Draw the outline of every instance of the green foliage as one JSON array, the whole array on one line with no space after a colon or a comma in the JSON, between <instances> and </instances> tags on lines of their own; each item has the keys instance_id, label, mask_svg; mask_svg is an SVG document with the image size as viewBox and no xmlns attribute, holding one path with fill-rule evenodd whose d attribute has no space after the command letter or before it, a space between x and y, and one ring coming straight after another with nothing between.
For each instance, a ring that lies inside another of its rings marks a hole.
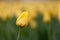
<instances>
[{"instance_id":1,"label":"green foliage","mask_svg":"<svg viewBox=\"0 0 60 40\"><path fill-rule=\"evenodd\" d=\"M47 23L44 23L42 20L43 15L42 17L42 15L38 15L37 20L36 20L38 25L36 29L31 29L30 25L29 25L25 28L20 28L20 34L21 32L20 36L20 40L60 40L60 22L57 22L59 21L55 18L52 18L52 21ZM18 31L19 27L16 26L15 21L16 23L16 18L14 16L12 19L5 21L4 22L1 18L0 21L0 40L17 40Z\"/></svg>"}]
</instances>

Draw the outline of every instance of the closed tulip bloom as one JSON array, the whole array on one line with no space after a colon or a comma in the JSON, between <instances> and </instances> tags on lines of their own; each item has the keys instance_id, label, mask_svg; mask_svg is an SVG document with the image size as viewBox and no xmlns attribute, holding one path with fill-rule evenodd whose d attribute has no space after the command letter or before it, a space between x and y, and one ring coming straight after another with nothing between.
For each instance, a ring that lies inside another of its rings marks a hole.
<instances>
[{"instance_id":1,"label":"closed tulip bloom","mask_svg":"<svg viewBox=\"0 0 60 40\"><path fill-rule=\"evenodd\" d=\"M50 16L48 11L46 11L43 16L43 21L46 22L50 22L51 20Z\"/></svg>"},{"instance_id":2,"label":"closed tulip bloom","mask_svg":"<svg viewBox=\"0 0 60 40\"><path fill-rule=\"evenodd\" d=\"M16 24L17 26L26 27L28 23L28 13L29 12L26 11L22 12L22 13L17 19Z\"/></svg>"}]
</instances>

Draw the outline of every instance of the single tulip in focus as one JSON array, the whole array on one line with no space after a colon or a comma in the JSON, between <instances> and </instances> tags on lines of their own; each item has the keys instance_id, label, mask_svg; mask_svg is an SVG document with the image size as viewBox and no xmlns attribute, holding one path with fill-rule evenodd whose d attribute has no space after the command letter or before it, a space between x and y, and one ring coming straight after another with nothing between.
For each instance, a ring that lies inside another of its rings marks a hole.
<instances>
[{"instance_id":1,"label":"single tulip in focus","mask_svg":"<svg viewBox=\"0 0 60 40\"><path fill-rule=\"evenodd\" d=\"M28 23L28 19L29 13L26 11L24 11L17 19L16 24L17 26L26 27Z\"/></svg>"}]
</instances>

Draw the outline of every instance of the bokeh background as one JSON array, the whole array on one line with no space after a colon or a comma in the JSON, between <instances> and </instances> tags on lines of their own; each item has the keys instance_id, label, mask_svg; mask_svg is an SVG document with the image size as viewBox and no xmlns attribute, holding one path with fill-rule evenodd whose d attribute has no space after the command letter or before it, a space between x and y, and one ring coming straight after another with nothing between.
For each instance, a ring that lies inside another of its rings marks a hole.
<instances>
[{"instance_id":1,"label":"bokeh background","mask_svg":"<svg viewBox=\"0 0 60 40\"><path fill-rule=\"evenodd\" d=\"M28 26L24 28L20 28L20 40L60 40L60 1L55 1L57 0L53 1L55 0L51 1L51 0L46 1L34 0L36 1L32 0L0 0L0 40L17 40L17 37L19 28L16 24L16 21L19 15L23 12L25 12L23 10L29 11L31 13L32 17L35 17L37 19L33 19L36 21L36 25L35 22L33 21L28 25L26 25Z\"/></svg>"}]
</instances>

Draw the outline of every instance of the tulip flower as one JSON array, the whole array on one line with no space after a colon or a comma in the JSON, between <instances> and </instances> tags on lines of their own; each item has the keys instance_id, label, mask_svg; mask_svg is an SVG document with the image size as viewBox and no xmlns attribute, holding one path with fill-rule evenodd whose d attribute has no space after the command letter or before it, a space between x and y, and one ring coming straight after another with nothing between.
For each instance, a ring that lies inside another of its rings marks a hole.
<instances>
[{"instance_id":1,"label":"tulip flower","mask_svg":"<svg viewBox=\"0 0 60 40\"><path fill-rule=\"evenodd\" d=\"M28 23L28 21L29 13L26 11L22 12L21 14L17 19L16 24L17 26L26 27Z\"/></svg>"}]
</instances>

